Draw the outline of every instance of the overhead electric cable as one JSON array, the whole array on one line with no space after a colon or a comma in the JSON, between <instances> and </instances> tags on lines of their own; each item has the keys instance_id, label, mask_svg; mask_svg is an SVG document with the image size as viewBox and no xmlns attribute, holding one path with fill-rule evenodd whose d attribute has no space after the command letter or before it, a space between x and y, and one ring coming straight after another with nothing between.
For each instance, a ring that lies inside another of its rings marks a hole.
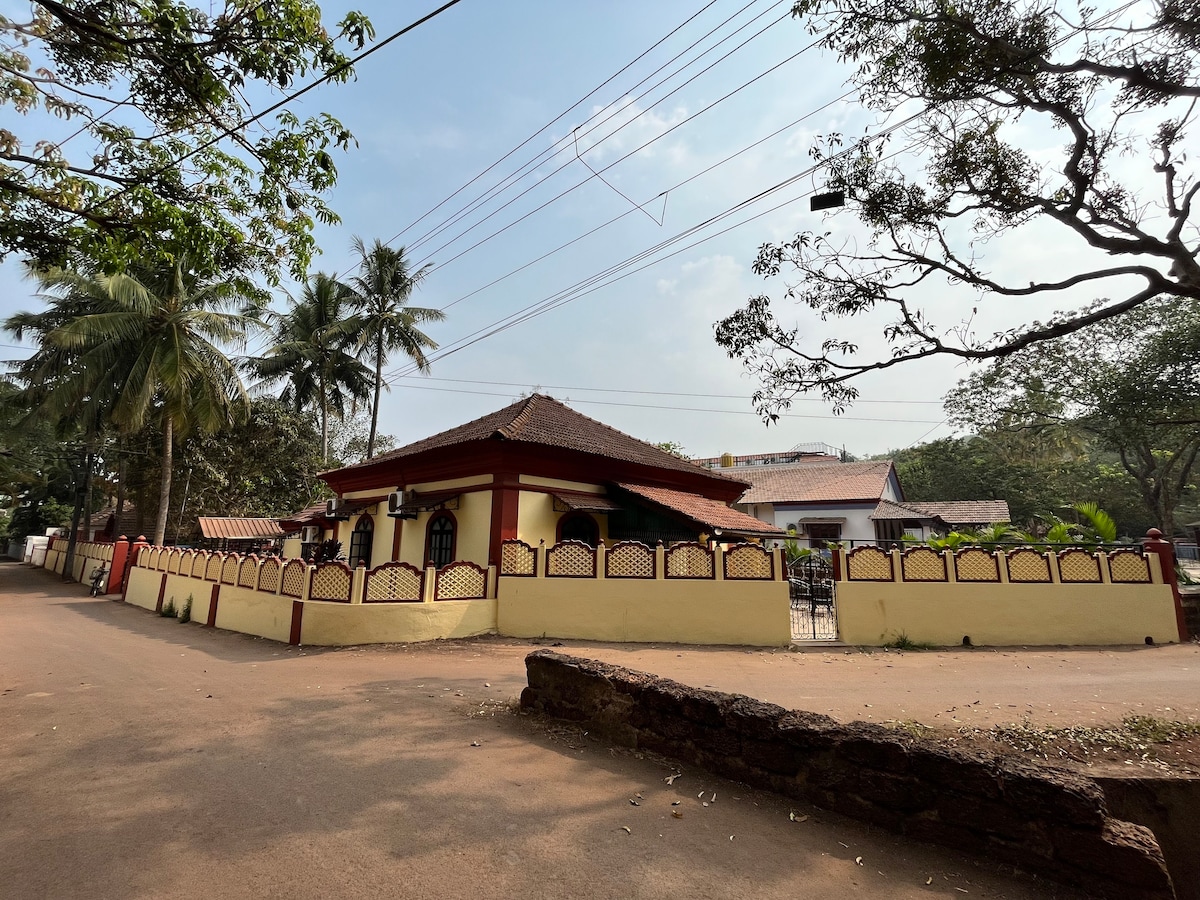
<instances>
[{"instance_id":1,"label":"overhead electric cable","mask_svg":"<svg viewBox=\"0 0 1200 900\"><path fill-rule=\"evenodd\" d=\"M550 159L563 153L571 147L571 138L569 134L542 151L484 194L442 224L420 236L409 247L415 248L441 233L478 209L489 200L505 192L509 187L518 183L549 154ZM690 78L658 99L588 148L593 149L631 125L659 104L729 57L787 17L785 13L733 48ZM642 95L631 99L630 103L611 110L603 118L586 129L581 136L585 136L622 113L629 105L642 99L650 92L698 61L758 19L769 10L765 10L674 72L670 73L645 91ZM528 193L571 164L569 160L522 192L516 199ZM682 52L629 89L636 89L647 80L680 57ZM602 108L585 120L586 124L605 112L607 108ZM749 3L723 23L722 26L753 3ZM476 227L492 215L471 226ZM514 201L510 201L499 209L505 208ZM695 46L697 41L683 52ZM463 234L473 229L469 228Z\"/></svg>"}]
</instances>

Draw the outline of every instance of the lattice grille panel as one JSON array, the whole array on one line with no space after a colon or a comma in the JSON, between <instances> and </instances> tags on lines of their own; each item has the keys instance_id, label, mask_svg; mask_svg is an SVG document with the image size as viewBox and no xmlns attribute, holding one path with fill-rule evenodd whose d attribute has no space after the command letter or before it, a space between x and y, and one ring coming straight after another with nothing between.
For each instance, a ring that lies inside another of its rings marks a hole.
<instances>
[{"instance_id":1,"label":"lattice grille panel","mask_svg":"<svg viewBox=\"0 0 1200 900\"><path fill-rule=\"evenodd\" d=\"M257 590L273 592L277 590L279 583L279 576L281 565L279 561L273 558L269 558L263 561L258 571Z\"/></svg>"},{"instance_id":2,"label":"lattice grille panel","mask_svg":"<svg viewBox=\"0 0 1200 900\"><path fill-rule=\"evenodd\" d=\"M567 541L557 544L546 552L546 575L552 577L594 577L596 570L596 550L583 542Z\"/></svg>"},{"instance_id":3,"label":"lattice grille panel","mask_svg":"<svg viewBox=\"0 0 1200 900\"><path fill-rule=\"evenodd\" d=\"M536 555L533 547L520 540L505 541L502 545L500 574L512 576L531 576L535 574Z\"/></svg>"},{"instance_id":4,"label":"lattice grille panel","mask_svg":"<svg viewBox=\"0 0 1200 900\"><path fill-rule=\"evenodd\" d=\"M206 580L214 581L218 582L223 562L223 558L219 553L214 553L209 556L205 573Z\"/></svg>"},{"instance_id":5,"label":"lattice grille panel","mask_svg":"<svg viewBox=\"0 0 1200 900\"><path fill-rule=\"evenodd\" d=\"M868 546L852 549L847 555L847 570L848 580L883 581L890 581L894 580L891 557L889 553L877 547Z\"/></svg>"},{"instance_id":6,"label":"lattice grille panel","mask_svg":"<svg viewBox=\"0 0 1200 900\"><path fill-rule=\"evenodd\" d=\"M388 563L367 574L365 602L384 602L405 601L420 602L423 594L423 573L417 568L405 563Z\"/></svg>"},{"instance_id":7,"label":"lattice grille panel","mask_svg":"<svg viewBox=\"0 0 1200 900\"><path fill-rule=\"evenodd\" d=\"M246 587L253 589L257 587L258 562L256 557L252 555L242 560L239 566L239 569L237 582L239 586Z\"/></svg>"},{"instance_id":8,"label":"lattice grille panel","mask_svg":"<svg viewBox=\"0 0 1200 900\"><path fill-rule=\"evenodd\" d=\"M208 558L208 554L203 552L195 554L192 561L192 577L197 578L204 578L207 570Z\"/></svg>"},{"instance_id":9,"label":"lattice grille panel","mask_svg":"<svg viewBox=\"0 0 1200 900\"><path fill-rule=\"evenodd\" d=\"M734 580L771 580L774 576L774 570L772 553L752 543L729 548L724 554L723 565L723 578Z\"/></svg>"},{"instance_id":10,"label":"lattice grille panel","mask_svg":"<svg viewBox=\"0 0 1200 900\"><path fill-rule=\"evenodd\" d=\"M181 552L172 552L168 560L167 567L167 571L170 573L179 573L182 554Z\"/></svg>"},{"instance_id":11,"label":"lattice grille panel","mask_svg":"<svg viewBox=\"0 0 1200 900\"><path fill-rule=\"evenodd\" d=\"M999 582L998 562L992 553L978 548L971 548L959 551L954 556L956 577L959 581L968 582Z\"/></svg>"},{"instance_id":12,"label":"lattice grille panel","mask_svg":"<svg viewBox=\"0 0 1200 900\"><path fill-rule=\"evenodd\" d=\"M349 602L352 578L351 570L342 563L333 562L318 565L313 573L310 594L310 599L344 602Z\"/></svg>"},{"instance_id":13,"label":"lattice grille panel","mask_svg":"<svg viewBox=\"0 0 1200 900\"><path fill-rule=\"evenodd\" d=\"M902 556L902 568L904 581L947 582L945 559L942 555L928 547L917 547L904 552Z\"/></svg>"},{"instance_id":14,"label":"lattice grille panel","mask_svg":"<svg viewBox=\"0 0 1200 900\"><path fill-rule=\"evenodd\" d=\"M620 542L606 552L605 575L609 578L630 578L653 579L656 575L655 550L637 541Z\"/></svg>"},{"instance_id":15,"label":"lattice grille panel","mask_svg":"<svg viewBox=\"0 0 1200 900\"><path fill-rule=\"evenodd\" d=\"M301 560L290 560L283 568L281 593L285 595L298 598L302 596L304 587L304 581L307 575L308 568L306 563Z\"/></svg>"},{"instance_id":16,"label":"lattice grille panel","mask_svg":"<svg viewBox=\"0 0 1200 900\"><path fill-rule=\"evenodd\" d=\"M147 568L151 568L150 562L153 549L149 547L144 547L138 552L137 565L140 567Z\"/></svg>"},{"instance_id":17,"label":"lattice grille panel","mask_svg":"<svg viewBox=\"0 0 1200 900\"><path fill-rule=\"evenodd\" d=\"M1108 555L1111 581L1115 583L1151 583L1151 576L1148 560L1136 551L1130 550L1117 550Z\"/></svg>"},{"instance_id":18,"label":"lattice grille panel","mask_svg":"<svg viewBox=\"0 0 1200 900\"><path fill-rule=\"evenodd\" d=\"M238 577L238 572L240 561L236 555L230 554L225 559L222 565L221 574L221 579L222 583L233 585L237 583Z\"/></svg>"},{"instance_id":19,"label":"lattice grille panel","mask_svg":"<svg viewBox=\"0 0 1200 900\"><path fill-rule=\"evenodd\" d=\"M1047 559L1043 554L1035 550L1026 548L1015 550L1008 554L1007 568L1010 582L1031 583L1047 583L1051 581L1050 573Z\"/></svg>"},{"instance_id":20,"label":"lattice grille panel","mask_svg":"<svg viewBox=\"0 0 1200 900\"><path fill-rule=\"evenodd\" d=\"M691 543L679 543L666 550L665 566L667 578L715 578L715 565L712 551L702 545Z\"/></svg>"},{"instance_id":21,"label":"lattice grille panel","mask_svg":"<svg viewBox=\"0 0 1200 900\"><path fill-rule=\"evenodd\" d=\"M1101 579L1098 561L1092 554L1080 549L1062 551L1059 555L1059 564L1060 578L1061 582L1080 583L1099 583Z\"/></svg>"},{"instance_id":22,"label":"lattice grille panel","mask_svg":"<svg viewBox=\"0 0 1200 900\"><path fill-rule=\"evenodd\" d=\"M151 569L156 569L159 555L159 550L152 546L147 553L145 567Z\"/></svg>"},{"instance_id":23,"label":"lattice grille panel","mask_svg":"<svg viewBox=\"0 0 1200 900\"><path fill-rule=\"evenodd\" d=\"M487 583L487 572L471 562L463 561L449 564L438 572L437 576L435 600L463 599L481 599L486 597Z\"/></svg>"},{"instance_id":24,"label":"lattice grille panel","mask_svg":"<svg viewBox=\"0 0 1200 900\"><path fill-rule=\"evenodd\" d=\"M158 553L156 564L156 568L160 571L165 571L167 566L170 551L163 547Z\"/></svg>"}]
</instances>

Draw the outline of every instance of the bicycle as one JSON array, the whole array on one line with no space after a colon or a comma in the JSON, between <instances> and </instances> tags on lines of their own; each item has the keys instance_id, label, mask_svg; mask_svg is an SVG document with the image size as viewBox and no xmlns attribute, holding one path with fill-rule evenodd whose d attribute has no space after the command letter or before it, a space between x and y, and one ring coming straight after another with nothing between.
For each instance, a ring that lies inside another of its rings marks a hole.
<instances>
[{"instance_id":1,"label":"bicycle","mask_svg":"<svg viewBox=\"0 0 1200 900\"><path fill-rule=\"evenodd\" d=\"M91 576L91 587L90 592L93 597L99 596L103 590L105 578L108 573L103 564L92 571Z\"/></svg>"}]
</instances>

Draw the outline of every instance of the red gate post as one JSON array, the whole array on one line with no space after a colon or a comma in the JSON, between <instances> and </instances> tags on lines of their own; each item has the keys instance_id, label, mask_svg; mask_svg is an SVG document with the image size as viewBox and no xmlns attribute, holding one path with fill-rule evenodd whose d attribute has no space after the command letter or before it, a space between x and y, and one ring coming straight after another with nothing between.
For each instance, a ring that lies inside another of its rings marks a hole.
<instances>
[{"instance_id":1,"label":"red gate post","mask_svg":"<svg viewBox=\"0 0 1200 900\"><path fill-rule=\"evenodd\" d=\"M1151 527L1143 541L1144 552L1156 554L1159 558L1164 582L1171 587L1175 605L1179 639L1181 643L1188 643L1189 637L1175 566L1174 544L1164 539L1161 530Z\"/></svg>"},{"instance_id":2,"label":"red gate post","mask_svg":"<svg viewBox=\"0 0 1200 900\"><path fill-rule=\"evenodd\" d=\"M127 555L123 563L123 570L121 584L121 602L125 601L129 578L129 573L137 558L142 548L150 546L144 535L139 535L138 539L130 544L125 544L128 548ZM114 547L114 560L113 571L116 572L116 550ZM121 541L123 545L128 539L121 535Z\"/></svg>"}]
</instances>

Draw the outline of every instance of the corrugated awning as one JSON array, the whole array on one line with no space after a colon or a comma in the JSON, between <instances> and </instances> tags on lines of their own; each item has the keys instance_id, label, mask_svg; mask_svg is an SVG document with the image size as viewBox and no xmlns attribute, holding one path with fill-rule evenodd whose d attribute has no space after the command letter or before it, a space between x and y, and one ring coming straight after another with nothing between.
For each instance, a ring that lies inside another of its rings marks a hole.
<instances>
[{"instance_id":1,"label":"corrugated awning","mask_svg":"<svg viewBox=\"0 0 1200 900\"><path fill-rule=\"evenodd\" d=\"M555 501L555 507L557 511L575 511L605 513L622 510L621 504L603 495L580 492L556 492L552 494Z\"/></svg>"},{"instance_id":2,"label":"corrugated awning","mask_svg":"<svg viewBox=\"0 0 1200 900\"><path fill-rule=\"evenodd\" d=\"M283 537L286 533L281 526L279 520L271 518L215 517L198 517L201 533L204 538L234 540L252 540L271 539Z\"/></svg>"}]
</instances>

